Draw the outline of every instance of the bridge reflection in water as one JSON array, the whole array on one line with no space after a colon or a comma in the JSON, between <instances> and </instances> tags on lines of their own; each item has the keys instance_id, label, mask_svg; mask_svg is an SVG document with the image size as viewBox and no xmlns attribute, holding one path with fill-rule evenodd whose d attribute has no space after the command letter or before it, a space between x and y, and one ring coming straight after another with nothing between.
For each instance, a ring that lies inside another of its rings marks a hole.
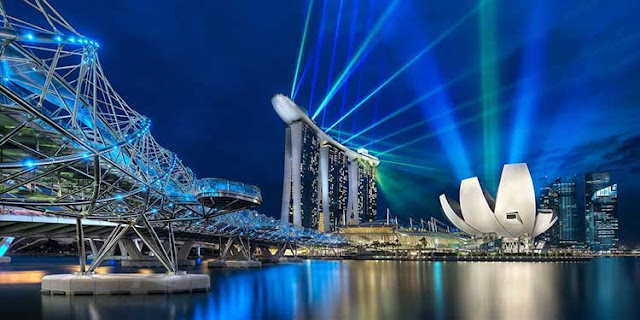
<instances>
[{"instance_id":1,"label":"bridge reflection in water","mask_svg":"<svg viewBox=\"0 0 640 320\"><path fill-rule=\"evenodd\" d=\"M445 262L377 261L309 261L298 264L284 264L265 267L259 270L219 270L210 272L212 284L211 292L193 295L64 297L58 296L41 296L33 291L28 298L20 296L30 290L17 291L16 286L0 285L0 300L12 295L24 300L31 299L41 301L43 314L61 318L88 318L94 313L109 318L121 316L166 319L251 319L255 318L286 319L488 319L602 319L606 318L637 319L640 309L635 300L640 294L640 268L635 258L597 258L588 262L563 263ZM20 314L26 312L18 305L5 307L5 314Z\"/></svg>"}]
</instances>

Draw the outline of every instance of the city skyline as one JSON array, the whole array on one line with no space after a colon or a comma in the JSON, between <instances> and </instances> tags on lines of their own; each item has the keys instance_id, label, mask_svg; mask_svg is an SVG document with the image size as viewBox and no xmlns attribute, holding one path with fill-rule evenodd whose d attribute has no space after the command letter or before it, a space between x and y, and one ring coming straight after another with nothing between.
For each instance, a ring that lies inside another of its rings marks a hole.
<instances>
[{"instance_id":1,"label":"city skyline","mask_svg":"<svg viewBox=\"0 0 640 320\"><path fill-rule=\"evenodd\" d=\"M551 183L541 181L538 209L549 209L557 212L559 219L557 224L545 234L545 237L552 246L563 248L587 248L593 250L607 250L619 248L619 231L617 184L611 181L610 173L606 172L586 173L583 176L584 185L580 192L577 186L577 176L559 177Z\"/></svg>"},{"instance_id":2,"label":"city skyline","mask_svg":"<svg viewBox=\"0 0 640 320\"><path fill-rule=\"evenodd\" d=\"M255 10L241 10L247 3L236 2L203 8L214 16L194 15L190 7L176 8L164 2L152 8L133 3L120 4L118 9L101 3L59 3L60 10L68 13L72 23L101 42L102 62L121 93L135 108L153 119L152 130L162 144L179 154L198 176L223 176L261 186L265 197L261 212L278 218L280 212L284 145L283 125L269 104L269 97L278 92L288 93L294 74L308 3L281 4L249 3ZM615 79L635 79L639 65L635 57L624 54L638 48L637 38L627 35L638 28L627 12L598 3L588 6L578 1L563 3L542 0L538 9L530 3L501 3L501 12L510 12L509 17L498 14L497 29L501 98L498 162L507 163L519 154L530 166L535 185L541 176L562 176L607 170L620 185L620 242L632 245L640 242L633 230L640 227L637 204L627 201L640 191L639 171L633 159L638 157L637 93ZM447 90L418 101L417 105L352 139L356 146L373 143L371 150L383 151L419 138L424 139L383 159L378 174L384 183L380 189L380 211L388 207L403 220L433 216L442 219L437 204L437 193L455 192L458 176L478 176L486 180L482 117L477 119L481 71L475 67L479 61L478 15L471 15L418 61L342 122L342 129L336 137L344 141L420 97L428 95L430 89L447 84ZM435 40L474 8L475 0L453 4L415 2L395 7L384 30L346 85L345 112L358 103L410 59ZM322 19L322 1L315 1L304 55L300 68L299 104L314 113L326 92L338 10L337 3L328 3L321 49L317 50L319 29ZM353 56L386 8L383 4L362 3L361 8L345 3L339 30L332 79L336 79L344 67L350 44ZM340 91L325 108L324 127L329 127L338 120L343 98ZM189 16L189 24L172 23L177 20L165 18L168 23L159 27L141 12L150 12L154 17ZM315 99L309 99L314 75L316 51L320 52L316 80ZM228 33L216 32L237 21L259 22L239 25ZM534 91L542 95L527 107L526 93ZM167 38L182 39L180 48L167 46ZM164 90L179 93L181 100L157 94ZM583 28L575 28L576 21L598 21ZM532 42L514 38L510 31L517 31ZM123 21L137 21L135 28L123 28ZM263 20L268 16L286 16L276 22ZM133 69L138 70L137 81L128 81ZM404 28L418 31L409 34L393 32ZM190 52L192 59L177 59L184 52ZM423 120L424 124L404 132L397 131L416 125ZM543 78L532 77L538 73L526 70L542 70ZM515 133L520 130L529 136L523 140ZM491 98L491 89L487 87L485 98ZM238 122L238 115L251 115ZM168 112L181 105L179 113ZM575 12L566 17L559 12ZM120 54L125 46L130 54ZM322 126L322 112L317 119ZM607 65L602 61L618 61Z\"/></svg>"},{"instance_id":3,"label":"city skyline","mask_svg":"<svg viewBox=\"0 0 640 320\"><path fill-rule=\"evenodd\" d=\"M640 3L568 0L352 1L339 0L199 2L79 2L51 0L0 1L0 262L0 304L7 319L81 318L278 319L639 319L640 273L640 201L640 95L640 23L636 23Z\"/></svg>"}]
</instances>

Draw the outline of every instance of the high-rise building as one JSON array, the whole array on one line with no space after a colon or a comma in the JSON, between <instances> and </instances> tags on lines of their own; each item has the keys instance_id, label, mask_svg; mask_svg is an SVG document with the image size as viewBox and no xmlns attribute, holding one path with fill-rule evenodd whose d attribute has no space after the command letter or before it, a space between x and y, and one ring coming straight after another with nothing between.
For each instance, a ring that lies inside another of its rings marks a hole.
<instances>
[{"instance_id":1,"label":"high-rise building","mask_svg":"<svg viewBox=\"0 0 640 320\"><path fill-rule=\"evenodd\" d=\"M286 132L285 159L281 221L304 227L317 229L322 232L334 231L338 225L358 224L362 221L374 221L377 211L377 189L375 180L376 170L379 160L364 149L355 151L339 143L319 128L303 109L283 95L277 95L272 98L272 103L276 111L288 126Z\"/></svg>"},{"instance_id":2,"label":"high-rise building","mask_svg":"<svg viewBox=\"0 0 640 320\"><path fill-rule=\"evenodd\" d=\"M363 162L358 162L359 168L359 178L360 182L358 191L359 207L360 212L362 212L361 217L361 221L371 222L375 220L377 213L377 186L375 182L376 167ZM361 150L360 152L365 152Z\"/></svg>"},{"instance_id":3,"label":"high-rise building","mask_svg":"<svg viewBox=\"0 0 640 320\"><path fill-rule=\"evenodd\" d=\"M558 194L554 188L553 189L553 184L549 183L547 177L541 179L541 183L539 200L538 209L539 212L544 211L550 211L557 215L558 211ZM559 234L556 232L552 232L559 226L557 221L552 227L540 236L551 246L559 246Z\"/></svg>"},{"instance_id":4,"label":"high-rise building","mask_svg":"<svg viewBox=\"0 0 640 320\"><path fill-rule=\"evenodd\" d=\"M586 242L589 249L596 250L609 250L618 248L618 241L617 232L618 228L617 209L617 184L611 184L610 173L591 173L585 174L585 211L586 233Z\"/></svg>"},{"instance_id":5,"label":"high-rise building","mask_svg":"<svg viewBox=\"0 0 640 320\"><path fill-rule=\"evenodd\" d=\"M329 209L329 229L326 231L335 230L340 225L346 224L347 210L348 182L348 176L349 164L347 155L339 150L338 148L328 145L321 150L327 150L323 152L328 152L328 166L329 170L328 177L328 189Z\"/></svg>"},{"instance_id":6,"label":"high-rise building","mask_svg":"<svg viewBox=\"0 0 640 320\"><path fill-rule=\"evenodd\" d=\"M320 140L311 127L302 122L293 123L288 129L292 132L292 137L296 137L301 140L300 177L300 191L301 195L300 202L300 215L302 219L301 224L306 227L317 229L319 220L319 207L318 209L316 198L319 191L318 180L320 149Z\"/></svg>"},{"instance_id":7,"label":"high-rise building","mask_svg":"<svg viewBox=\"0 0 640 320\"><path fill-rule=\"evenodd\" d=\"M584 220L578 212L576 178L576 176L557 178L554 182L546 184L541 188L540 197L540 209L552 209L558 217L557 223L549 230L546 233L550 245L560 247L569 247L576 248L584 246Z\"/></svg>"}]
</instances>

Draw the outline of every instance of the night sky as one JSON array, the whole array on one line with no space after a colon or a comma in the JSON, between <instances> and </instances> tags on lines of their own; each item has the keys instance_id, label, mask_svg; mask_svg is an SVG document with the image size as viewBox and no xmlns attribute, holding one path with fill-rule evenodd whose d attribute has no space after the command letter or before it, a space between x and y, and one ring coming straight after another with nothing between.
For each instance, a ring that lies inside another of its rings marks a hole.
<instances>
[{"instance_id":1,"label":"night sky","mask_svg":"<svg viewBox=\"0 0 640 320\"><path fill-rule=\"evenodd\" d=\"M364 1L314 0L300 66L295 101L309 110L323 128L332 127L332 135L350 146L367 148L380 157L379 180L382 195L380 215L387 206L406 224L409 218L443 218L436 200L442 191L456 199L460 179L476 176L494 193L503 163L528 162L537 189L540 178L577 175L580 190L584 171L610 171L619 188L621 243L640 244L639 196L640 192L640 32L639 1L483 1L418 1ZM152 134L166 147L174 151L200 177L224 177L261 186L264 200L261 212L278 217L281 198L285 125L273 110L269 100L275 92L290 95L309 1L233 1L53 1L55 6L79 32L100 42L100 60L114 88L137 110L152 119ZM345 80L321 111L324 98L343 73Z\"/></svg>"}]
</instances>

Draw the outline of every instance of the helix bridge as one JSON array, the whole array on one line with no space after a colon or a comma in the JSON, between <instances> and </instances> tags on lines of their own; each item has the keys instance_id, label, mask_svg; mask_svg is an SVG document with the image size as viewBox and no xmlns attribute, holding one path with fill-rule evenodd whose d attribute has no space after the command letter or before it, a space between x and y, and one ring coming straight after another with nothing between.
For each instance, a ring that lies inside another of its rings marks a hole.
<instances>
[{"instance_id":1,"label":"helix bridge","mask_svg":"<svg viewBox=\"0 0 640 320\"><path fill-rule=\"evenodd\" d=\"M133 234L140 238L169 271L176 271L175 236L205 239L209 236L238 236L252 240L276 243L294 242L304 245L339 246L345 243L341 238L283 224L279 221L251 210L263 203L259 187L239 182L213 178L199 179L173 152L161 146L151 133L151 120L133 109L116 91L108 79L99 58L100 43L79 33L47 0L0 1L0 4L0 152L0 205L4 208L16 207L45 214L77 219L77 234L79 243L84 243L82 221L89 220L109 221L115 226L88 271L93 270L120 238ZM170 244L167 250L158 234L167 235ZM83 244L79 250L84 254Z\"/></svg>"}]
</instances>

